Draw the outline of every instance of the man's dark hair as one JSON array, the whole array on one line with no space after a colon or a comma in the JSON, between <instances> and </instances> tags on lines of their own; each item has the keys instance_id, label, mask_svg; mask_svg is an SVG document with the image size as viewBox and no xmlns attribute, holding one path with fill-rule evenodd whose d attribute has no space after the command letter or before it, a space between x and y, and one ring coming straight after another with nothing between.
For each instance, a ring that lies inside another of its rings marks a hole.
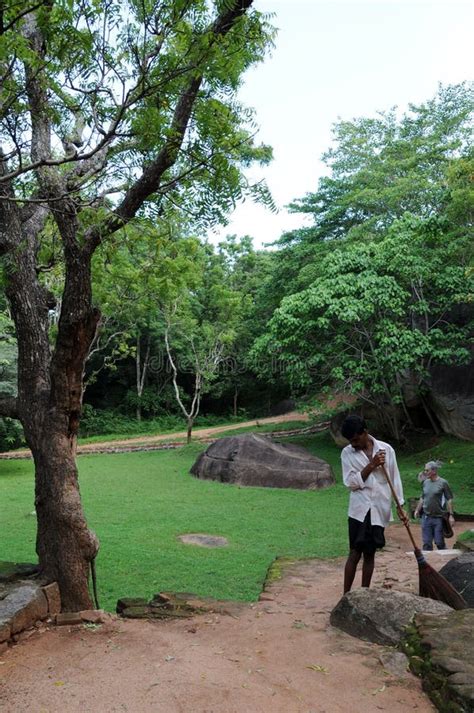
<instances>
[{"instance_id":1,"label":"man's dark hair","mask_svg":"<svg viewBox=\"0 0 474 713\"><path fill-rule=\"evenodd\" d=\"M341 428L341 434L345 439L349 440L355 436L360 434L367 430L367 425L364 419L357 415L350 415L345 418Z\"/></svg>"}]
</instances>

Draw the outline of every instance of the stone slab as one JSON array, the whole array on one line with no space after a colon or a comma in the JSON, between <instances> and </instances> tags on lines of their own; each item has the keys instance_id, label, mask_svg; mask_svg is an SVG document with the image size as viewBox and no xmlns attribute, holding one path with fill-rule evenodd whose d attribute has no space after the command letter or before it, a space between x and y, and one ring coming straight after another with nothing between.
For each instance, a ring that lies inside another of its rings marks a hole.
<instances>
[{"instance_id":1,"label":"stone slab","mask_svg":"<svg viewBox=\"0 0 474 713\"><path fill-rule=\"evenodd\" d=\"M406 640L404 647L409 656L411 669L423 678L423 687L438 710L460 713L473 713L474 709L474 609L466 609L458 611L451 611L447 616L437 617L421 613L415 617L413 627Z\"/></svg>"},{"instance_id":2,"label":"stone slab","mask_svg":"<svg viewBox=\"0 0 474 713\"><path fill-rule=\"evenodd\" d=\"M46 598L40 586L30 583L18 583L11 588L5 598L0 601L0 626L10 621L11 631L11 636L34 625L36 621L46 618L48 613L48 606Z\"/></svg>"},{"instance_id":3,"label":"stone slab","mask_svg":"<svg viewBox=\"0 0 474 713\"><path fill-rule=\"evenodd\" d=\"M445 615L452 611L446 604L405 592L400 592L395 590L359 588L345 594L331 612L330 623L334 626L351 635L361 639L384 645L397 645L403 637L405 628L409 625L415 615L420 612L428 612L439 615Z\"/></svg>"}]
</instances>

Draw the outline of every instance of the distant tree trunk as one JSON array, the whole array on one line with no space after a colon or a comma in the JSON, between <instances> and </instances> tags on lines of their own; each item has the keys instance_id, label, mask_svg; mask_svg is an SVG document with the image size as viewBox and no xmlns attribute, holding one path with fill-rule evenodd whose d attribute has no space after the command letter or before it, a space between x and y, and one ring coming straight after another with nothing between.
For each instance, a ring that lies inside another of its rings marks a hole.
<instances>
[{"instance_id":1,"label":"distant tree trunk","mask_svg":"<svg viewBox=\"0 0 474 713\"><path fill-rule=\"evenodd\" d=\"M435 434L439 435L441 432L434 418L430 408L424 396L420 392L420 400L422 404L424 410L429 420Z\"/></svg>"},{"instance_id":2,"label":"distant tree trunk","mask_svg":"<svg viewBox=\"0 0 474 713\"><path fill-rule=\"evenodd\" d=\"M187 427L187 443L191 443L193 425L195 420L199 413L201 396L202 382L202 376L199 364L196 360L195 367L196 369L194 391L191 407L187 409L181 398L177 381L178 371L171 351L170 340L170 335L171 325L169 320L165 332L165 344L168 358L172 371L172 380L176 399L181 410L186 419Z\"/></svg>"},{"instance_id":3,"label":"distant tree trunk","mask_svg":"<svg viewBox=\"0 0 474 713\"><path fill-rule=\"evenodd\" d=\"M147 336L147 344L145 356L142 365L141 358L141 336L139 332L137 336L136 349L136 382L137 398L136 417L138 421L141 421L142 415L142 407L141 400L144 388L146 375L149 363L150 349L150 335Z\"/></svg>"},{"instance_id":4,"label":"distant tree trunk","mask_svg":"<svg viewBox=\"0 0 474 713\"><path fill-rule=\"evenodd\" d=\"M187 421L187 444L191 443L192 437L192 431L194 423L194 417L190 417Z\"/></svg>"},{"instance_id":5,"label":"distant tree trunk","mask_svg":"<svg viewBox=\"0 0 474 713\"><path fill-rule=\"evenodd\" d=\"M233 414L235 418L238 414L238 401L239 391L236 385L234 389L233 406Z\"/></svg>"}]
</instances>

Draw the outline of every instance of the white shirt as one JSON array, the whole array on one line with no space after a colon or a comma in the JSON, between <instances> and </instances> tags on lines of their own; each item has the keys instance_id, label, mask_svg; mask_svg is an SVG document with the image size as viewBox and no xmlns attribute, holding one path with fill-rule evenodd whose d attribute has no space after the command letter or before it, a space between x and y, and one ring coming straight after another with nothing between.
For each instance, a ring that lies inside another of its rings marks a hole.
<instances>
[{"instance_id":1,"label":"white shirt","mask_svg":"<svg viewBox=\"0 0 474 713\"><path fill-rule=\"evenodd\" d=\"M361 472L369 462L368 456L361 450L356 450L352 445L348 445L341 451L341 458L344 484L351 490L348 513L350 517L362 522L370 508L372 525L378 525L384 527L393 519L391 511L391 503L392 497L390 488L380 467L376 468L364 482ZM386 450L385 467L401 505L404 503L403 490L394 449L388 444L369 436L373 443L373 455L380 450Z\"/></svg>"}]
</instances>

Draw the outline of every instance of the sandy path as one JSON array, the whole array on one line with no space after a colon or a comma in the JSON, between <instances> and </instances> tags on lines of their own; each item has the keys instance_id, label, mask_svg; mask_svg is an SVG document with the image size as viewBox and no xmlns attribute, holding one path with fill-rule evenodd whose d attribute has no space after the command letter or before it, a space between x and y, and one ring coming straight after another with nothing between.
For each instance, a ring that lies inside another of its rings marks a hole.
<instances>
[{"instance_id":1,"label":"sandy path","mask_svg":"<svg viewBox=\"0 0 474 713\"><path fill-rule=\"evenodd\" d=\"M181 431L170 433L144 436L79 445L77 448L77 454L91 453L110 448L111 450L123 446L136 446L141 445L146 446L158 443L186 440L187 435L186 431ZM297 421L305 421L309 420L308 414L292 412L283 415L236 423L228 425L197 429L193 430L193 440L205 439L224 432L246 427L250 427L268 424ZM32 453L27 449L0 453L0 459L9 459L30 457Z\"/></svg>"},{"instance_id":2,"label":"sandy path","mask_svg":"<svg viewBox=\"0 0 474 713\"><path fill-rule=\"evenodd\" d=\"M0 661L0 708L3 713L239 713L386 713L431 712L435 710L422 692L419 680L407 672L400 677L387 673L379 658L387 648L361 641L332 628L329 623L329 613L340 598L343 560L307 560L290 565L281 579L269 585L264 595L268 600L244 606L233 616L207 615L183 621L163 622L131 621L115 619L95 629L83 627L41 629L9 650ZM413 557L404 553L408 550L406 534L400 525L392 525L387 532L387 549L377 556L374 586L391 586L408 591L416 590L417 570ZM437 569L447 561L448 557L433 553L429 560Z\"/></svg>"}]
</instances>

